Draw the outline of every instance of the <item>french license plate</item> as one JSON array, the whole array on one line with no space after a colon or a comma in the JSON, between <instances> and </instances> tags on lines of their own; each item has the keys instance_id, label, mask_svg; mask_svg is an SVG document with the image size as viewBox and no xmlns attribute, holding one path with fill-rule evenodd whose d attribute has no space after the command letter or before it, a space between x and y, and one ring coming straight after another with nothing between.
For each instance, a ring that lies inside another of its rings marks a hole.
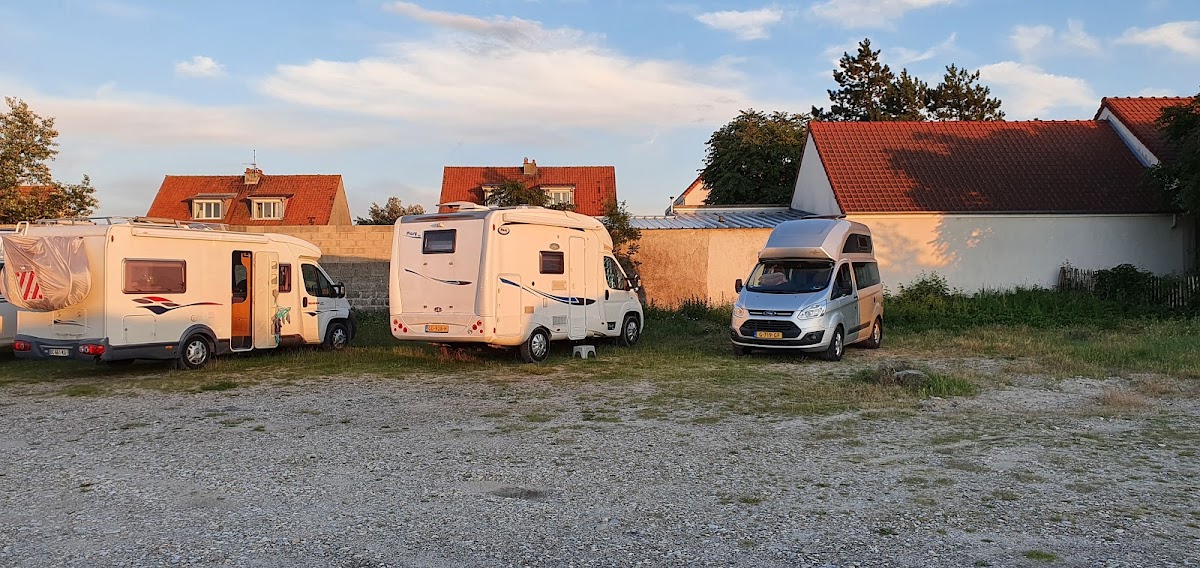
<instances>
[{"instance_id":1,"label":"french license plate","mask_svg":"<svg viewBox=\"0 0 1200 568\"><path fill-rule=\"evenodd\" d=\"M449 326L445 324L427 324L425 327L425 331L428 333L449 333Z\"/></svg>"},{"instance_id":2,"label":"french license plate","mask_svg":"<svg viewBox=\"0 0 1200 568\"><path fill-rule=\"evenodd\" d=\"M761 331L757 331L754 337L761 339L783 339L783 332Z\"/></svg>"},{"instance_id":3,"label":"french license plate","mask_svg":"<svg viewBox=\"0 0 1200 568\"><path fill-rule=\"evenodd\" d=\"M64 357L69 356L70 350L66 348L47 348L46 353L50 356Z\"/></svg>"}]
</instances>

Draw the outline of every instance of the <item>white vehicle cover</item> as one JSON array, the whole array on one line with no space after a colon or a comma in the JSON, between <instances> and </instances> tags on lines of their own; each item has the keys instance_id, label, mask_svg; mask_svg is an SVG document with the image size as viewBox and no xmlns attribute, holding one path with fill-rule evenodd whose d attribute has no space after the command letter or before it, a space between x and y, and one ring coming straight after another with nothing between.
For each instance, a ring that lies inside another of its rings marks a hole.
<instances>
[{"instance_id":1,"label":"white vehicle cover","mask_svg":"<svg viewBox=\"0 0 1200 568\"><path fill-rule=\"evenodd\" d=\"M90 292L91 276L82 238L58 236L34 237L14 235L6 235L0 238L6 258L5 268L0 273L0 286L6 299L18 308L33 311L55 311L81 302Z\"/></svg>"}]
</instances>

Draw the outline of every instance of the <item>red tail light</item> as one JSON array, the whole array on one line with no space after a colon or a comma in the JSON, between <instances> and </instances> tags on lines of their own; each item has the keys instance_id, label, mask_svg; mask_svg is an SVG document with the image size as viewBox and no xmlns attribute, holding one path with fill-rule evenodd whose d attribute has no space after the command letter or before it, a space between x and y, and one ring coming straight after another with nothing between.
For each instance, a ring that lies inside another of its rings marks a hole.
<instances>
[{"instance_id":1,"label":"red tail light","mask_svg":"<svg viewBox=\"0 0 1200 568\"><path fill-rule=\"evenodd\" d=\"M29 341L19 340L14 342L13 347L14 351L23 352L31 351L32 345Z\"/></svg>"},{"instance_id":2,"label":"red tail light","mask_svg":"<svg viewBox=\"0 0 1200 568\"><path fill-rule=\"evenodd\" d=\"M98 344L84 344L79 346L78 351L82 354L93 356L99 356L105 353L105 346Z\"/></svg>"}]
</instances>

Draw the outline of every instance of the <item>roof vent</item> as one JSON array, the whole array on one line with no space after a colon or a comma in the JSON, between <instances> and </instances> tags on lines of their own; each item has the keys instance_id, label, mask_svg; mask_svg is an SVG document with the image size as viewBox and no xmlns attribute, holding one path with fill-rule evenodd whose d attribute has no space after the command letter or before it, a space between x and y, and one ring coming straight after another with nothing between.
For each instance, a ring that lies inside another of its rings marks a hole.
<instances>
[{"instance_id":1,"label":"roof vent","mask_svg":"<svg viewBox=\"0 0 1200 568\"><path fill-rule=\"evenodd\" d=\"M262 174L261 170L253 167L245 169L244 180L245 185L256 185L259 181Z\"/></svg>"},{"instance_id":2,"label":"roof vent","mask_svg":"<svg viewBox=\"0 0 1200 568\"><path fill-rule=\"evenodd\" d=\"M537 173L537 167L536 160L531 161L528 157L524 158L523 171L524 176L535 176Z\"/></svg>"}]
</instances>

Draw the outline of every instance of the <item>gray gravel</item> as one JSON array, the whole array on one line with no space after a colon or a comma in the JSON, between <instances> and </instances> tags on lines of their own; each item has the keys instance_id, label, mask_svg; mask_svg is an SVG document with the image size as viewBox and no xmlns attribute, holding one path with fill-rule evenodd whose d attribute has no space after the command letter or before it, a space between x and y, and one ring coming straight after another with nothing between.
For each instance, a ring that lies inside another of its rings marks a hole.
<instances>
[{"instance_id":1,"label":"gray gravel","mask_svg":"<svg viewBox=\"0 0 1200 568\"><path fill-rule=\"evenodd\" d=\"M182 393L139 391L99 397L64 397L41 385L0 390L0 565L11 566L1013 566L1200 566L1199 409L1192 399L1154 400L1151 407L1113 414L1097 411L1096 397L1120 380L1026 381L959 401L933 400L912 411L789 418L720 415L715 423L703 408L678 407L650 419L612 387L556 382L547 375L499 384L446 376L403 380L369 377L334 377L301 384L270 383L220 392Z\"/></svg>"}]
</instances>

